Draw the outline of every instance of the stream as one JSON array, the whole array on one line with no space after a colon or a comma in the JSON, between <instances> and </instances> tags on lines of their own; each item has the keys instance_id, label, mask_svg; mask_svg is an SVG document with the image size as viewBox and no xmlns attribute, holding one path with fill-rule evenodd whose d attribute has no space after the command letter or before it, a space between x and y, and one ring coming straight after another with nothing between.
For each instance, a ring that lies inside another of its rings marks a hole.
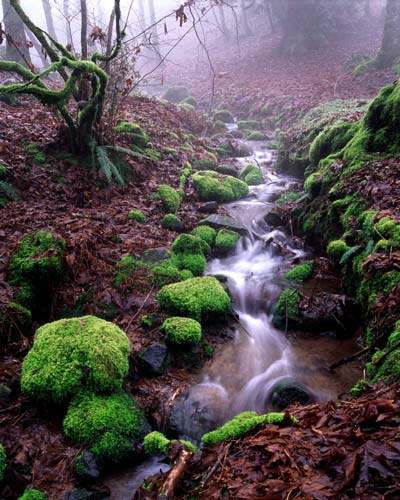
<instances>
[{"instance_id":1,"label":"stream","mask_svg":"<svg viewBox=\"0 0 400 500\"><path fill-rule=\"evenodd\" d=\"M273 209L278 195L288 191L297 179L276 174L273 169L275 151L260 148L260 142L247 142L253 151L252 156L231 160L243 166L249 163L258 163L264 175L265 184L250 187L249 196L245 199L224 205L228 214L242 223L248 230L248 236L240 237L235 254L224 258L214 258L208 264L205 274L225 277L232 299L233 307L238 317L232 341L220 347L198 375L198 383L187 390L176 401L170 417L170 426L179 437L198 442L203 434L219 426L239 412L251 410L263 413L274 410L273 395L274 387L283 381L294 381L308 393L311 401L323 401L335 398L341 393L348 390L359 380L361 373L357 362L344 365L333 374L326 368L340 357L353 353L358 349L355 338L338 338L330 331L317 333L293 332L289 336L273 327L272 320L272 309L282 289L288 286L284 276L294 263L312 258L311 252L305 249L300 239L292 236L282 230L270 227L264 220L265 215ZM129 500L143 478L166 466L153 460L141 465L135 472L127 471L106 481L112 492L112 499ZM283 253L276 250L283 247L287 250Z\"/></svg>"}]
</instances>

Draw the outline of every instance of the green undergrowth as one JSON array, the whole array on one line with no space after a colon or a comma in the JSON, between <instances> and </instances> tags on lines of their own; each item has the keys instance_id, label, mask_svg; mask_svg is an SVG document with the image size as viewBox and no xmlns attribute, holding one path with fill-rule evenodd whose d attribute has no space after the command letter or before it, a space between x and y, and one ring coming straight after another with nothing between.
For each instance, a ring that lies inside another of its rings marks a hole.
<instances>
[{"instance_id":1,"label":"green undergrowth","mask_svg":"<svg viewBox=\"0 0 400 500\"><path fill-rule=\"evenodd\" d=\"M22 496L19 497L18 500L47 500L48 496L44 493L38 490L30 488L26 488Z\"/></svg>"},{"instance_id":2,"label":"green undergrowth","mask_svg":"<svg viewBox=\"0 0 400 500\"><path fill-rule=\"evenodd\" d=\"M259 415L255 412L247 411L237 415L231 420L227 422L220 428L203 435L201 442L202 446L208 446L219 443L228 439L238 439L251 429L260 424L284 424L289 425L298 421L295 418L285 413L271 413L263 415Z\"/></svg>"}]
</instances>

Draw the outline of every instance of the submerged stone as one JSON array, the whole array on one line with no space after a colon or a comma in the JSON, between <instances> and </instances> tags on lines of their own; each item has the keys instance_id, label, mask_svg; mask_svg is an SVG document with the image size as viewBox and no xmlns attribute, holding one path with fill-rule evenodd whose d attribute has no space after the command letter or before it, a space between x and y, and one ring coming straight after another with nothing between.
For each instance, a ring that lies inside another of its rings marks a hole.
<instances>
[{"instance_id":1,"label":"submerged stone","mask_svg":"<svg viewBox=\"0 0 400 500\"><path fill-rule=\"evenodd\" d=\"M308 404L314 401L314 397L303 383L289 379L285 379L276 383L271 389L268 396L268 402L271 403L274 410L281 411L291 404L294 403L299 403L302 405Z\"/></svg>"}]
</instances>

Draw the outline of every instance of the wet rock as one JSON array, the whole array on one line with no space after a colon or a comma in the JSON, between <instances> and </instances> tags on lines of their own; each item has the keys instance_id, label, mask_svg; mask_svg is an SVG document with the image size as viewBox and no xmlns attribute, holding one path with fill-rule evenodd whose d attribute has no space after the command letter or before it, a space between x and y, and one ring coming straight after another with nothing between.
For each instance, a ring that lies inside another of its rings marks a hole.
<instances>
[{"instance_id":1,"label":"wet rock","mask_svg":"<svg viewBox=\"0 0 400 500\"><path fill-rule=\"evenodd\" d=\"M282 256L284 252L283 253L283 249L282 245L275 241L274 240L273 238L269 238L269 239L265 241L265 248L267 248L270 252L272 256Z\"/></svg>"},{"instance_id":2,"label":"wet rock","mask_svg":"<svg viewBox=\"0 0 400 500\"><path fill-rule=\"evenodd\" d=\"M247 235L248 231L246 227L240 223L240 222L233 218L225 216L221 216L216 214L208 217L200 222L200 224L207 225L212 227L217 230L222 229L227 229L235 231L242 235Z\"/></svg>"},{"instance_id":3,"label":"wet rock","mask_svg":"<svg viewBox=\"0 0 400 500\"><path fill-rule=\"evenodd\" d=\"M84 450L78 458L74 466L74 470L78 477L83 480L90 480L97 479L100 475L101 470L94 457L93 453L88 450Z\"/></svg>"},{"instance_id":4,"label":"wet rock","mask_svg":"<svg viewBox=\"0 0 400 500\"><path fill-rule=\"evenodd\" d=\"M165 217L161 222L161 226L166 229L177 232L183 232L185 231L185 227L182 222L179 218L174 216L174 217L169 218Z\"/></svg>"},{"instance_id":5,"label":"wet rock","mask_svg":"<svg viewBox=\"0 0 400 500\"><path fill-rule=\"evenodd\" d=\"M273 410L278 411L282 411L288 406L293 403L299 403L302 405L308 404L314 401L314 397L304 384L290 379L285 379L276 383L271 389L268 396L268 403L272 404Z\"/></svg>"},{"instance_id":6,"label":"wet rock","mask_svg":"<svg viewBox=\"0 0 400 500\"><path fill-rule=\"evenodd\" d=\"M198 369L202 367L202 350L200 345L193 345L189 348L170 345L169 348L169 353L171 360L171 365L176 368L190 370Z\"/></svg>"},{"instance_id":7,"label":"wet rock","mask_svg":"<svg viewBox=\"0 0 400 500\"><path fill-rule=\"evenodd\" d=\"M7 385L0 384L0 405L5 405L10 402L12 391L9 387L5 386Z\"/></svg>"},{"instance_id":8,"label":"wet rock","mask_svg":"<svg viewBox=\"0 0 400 500\"><path fill-rule=\"evenodd\" d=\"M239 173L239 169L232 165L219 165L216 169L216 171L220 173L225 175L229 175L234 177L238 177Z\"/></svg>"},{"instance_id":9,"label":"wet rock","mask_svg":"<svg viewBox=\"0 0 400 500\"><path fill-rule=\"evenodd\" d=\"M276 227L284 225L283 221L280 215L274 212L269 212L264 216L264 220L268 225L272 227Z\"/></svg>"},{"instance_id":10,"label":"wet rock","mask_svg":"<svg viewBox=\"0 0 400 500\"><path fill-rule=\"evenodd\" d=\"M64 500L108 500L111 498L108 488L98 488L94 489L79 488L75 488L68 492L64 496Z\"/></svg>"},{"instance_id":11,"label":"wet rock","mask_svg":"<svg viewBox=\"0 0 400 500\"><path fill-rule=\"evenodd\" d=\"M198 211L202 213L214 213L217 211L218 207L218 203L215 201L208 201L210 202L203 203L203 204L199 206Z\"/></svg>"},{"instance_id":12,"label":"wet rock","mask_svg":"<svg viewBox=\"0 0 400 500\"><path fill-rule=\"evenodd\" d=\"M146 347L141 351L139 353L137 359L138 363L138 367L141 373L148 375L159 375L164 374L168 367L168 348L163 344L156 344L152 344Z\"/></svg>"},{"instance_id":13,"label":"wet rock","mask_svg":"<svg viewBox=\"0 0 400 500\"><path fill-rule=\"evenodd\" d=\"M157 263L167 259L170 258L170 254L168 250L166 248L160 247L161 248L156 248L147 250L142 254L141 259L146 262L153 263Z\"/></svg>"},{"instance_id":14,"label":"wet rock","mask_svg":"<svg viewBox=\"0 0 400 500\"><path fill-rule=\"evenodd\" d=\"M249 146L244 142L240 140L229 140L222 144L222 148L226 151L226 156L237 157L246 157L251 156L252 152Z\"/></svg>"}]
</instances>

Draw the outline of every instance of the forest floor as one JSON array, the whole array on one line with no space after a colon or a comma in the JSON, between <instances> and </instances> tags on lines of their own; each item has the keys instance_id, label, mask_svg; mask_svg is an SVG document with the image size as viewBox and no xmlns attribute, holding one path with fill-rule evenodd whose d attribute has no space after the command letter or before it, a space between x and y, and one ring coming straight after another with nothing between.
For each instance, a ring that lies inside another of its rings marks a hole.
<instances>
[{"instance_id":1,"label":"forest floor","mask_svg":"<svg viewBox=\"0 0 400 500\"><path fill-rule=\"evenodd\" d=\"M143 404L152 423L160 424L164 417L161 413L162 403L191 382L191 374L177 367L158 379L140 379L136 371L135 355L141 348L161 338L158 329L146 333L141 324L141 315L157 312L156 291L143 276L135 275L135 281L118 288L113 287L116 262L127 254L141 255L145 249L169 246L178 234L161 227L162 211L152 196L163 182L178 188L180 170L186 161L202 157L212 140L200 137L207 124L205 117L146 97L131 97L124 102L122 116L138 123L148 132L156 150L162 153L162 161L140 160L130 162L136 179L125 188L109 185L100 177L59 154L64 145L58 137L59 123L51 112L30 99L22 98L19 107L0 102L0 160L8 169L10 180L22 198L0 209L0 305L14 298L15 289L6 282L10 257L25 233L37 229L46 229L62 235L68 246L66 261L69 270L66 282L56 294L51 319L77 312L96 315L115 321L128 335L132 344L132 361L128 384L129 391ZM295 410L302 426L296 432L296 442L290 446L291 431L264 430L247 438L243 446L237 442L225 449L213 449L194 477L206 473L212 461L223 459L219 469L209 480L198 498L221 498L220 484L228 483L228 491L235 491L228 498L282 498L282 481L289 481L288 477L274 478L276 489L268 495L260 496L252 489L260 478L254 471L263 458L257 454L261 441L268 438L271 448L266 467L272 468L281 462L294 473L300 467L309 468L309 488L321 493L311 498L350 498L328 488L329 476L313 477L311 471L313 464L292 464L290 447L305 439L302 430L306 428L320 441L310 443L308 452L315 455L323 445L325 452L316 462L322 467L325 455L331 453L329 467L338 459L338 477L357 488L354 469L361 471L362 494L368 491L365 484L373 485L377 473L389 478L397 474L390 459L399 446L394 441L393 428L397 388L378 394L380 403L372 403L373 395L346 405L342 416L334 404ZM353 98L369 99L376 95L382 85L392 82L396 78L391 71L378 72L355 79L342 66L354 52L375 52L379 38L372 27L300 58L281 58L273 52L277 38L251 38L242 44L240 60L230 58L233 49L219 50L214 62L216 72L215 107L232 109L238 117L251 117L253 111L268 103L290 101L295 112L332 99ZM60 499L73 483L71 463L80 450L64 437L62 431L63 409L38 408L19 392L21 363L32 343L32 337L19 339L11 348L1 346L0 383L13 388L11 400L0 411L0 441L6 448L9 464L0 498L15 499L27 484L48 493L51 500ZM182 64L183 71L173 83L187 84L192 93L205 105L210 96L210 79L196 76L209 73L209 68L193 60ZM203 216L198 210L200 204L189 184L178 215L189 232ZM379 426L368 446L356 439L346 441L346 432L357 433L352 426L355 418L362 427L372 411ZM242 493L232 472L235 467L244 467L244 453L248 462L252 456L253 472L247 471L254 485ZM26 145L34 142L46 156L44 164L38 164L26 150ZM143 224L128 219L128 211L141 209L148 220ZM285 498L310 498L307 491L293 490ZM341 432L346 443L330 448L336 436L328 432ZM359 467L361 454L372 458L366 470ZM189 131L194 137L189 140L195 152L183 149ZM285 457L274 448L283 440ZM178 153L165 153L164 147L175 148ZM190 498L182 490L176 498ZM381 461L385 453L388 461ZM213 337L210 342L221 342Z\"/></svg>"}]
</instances>

